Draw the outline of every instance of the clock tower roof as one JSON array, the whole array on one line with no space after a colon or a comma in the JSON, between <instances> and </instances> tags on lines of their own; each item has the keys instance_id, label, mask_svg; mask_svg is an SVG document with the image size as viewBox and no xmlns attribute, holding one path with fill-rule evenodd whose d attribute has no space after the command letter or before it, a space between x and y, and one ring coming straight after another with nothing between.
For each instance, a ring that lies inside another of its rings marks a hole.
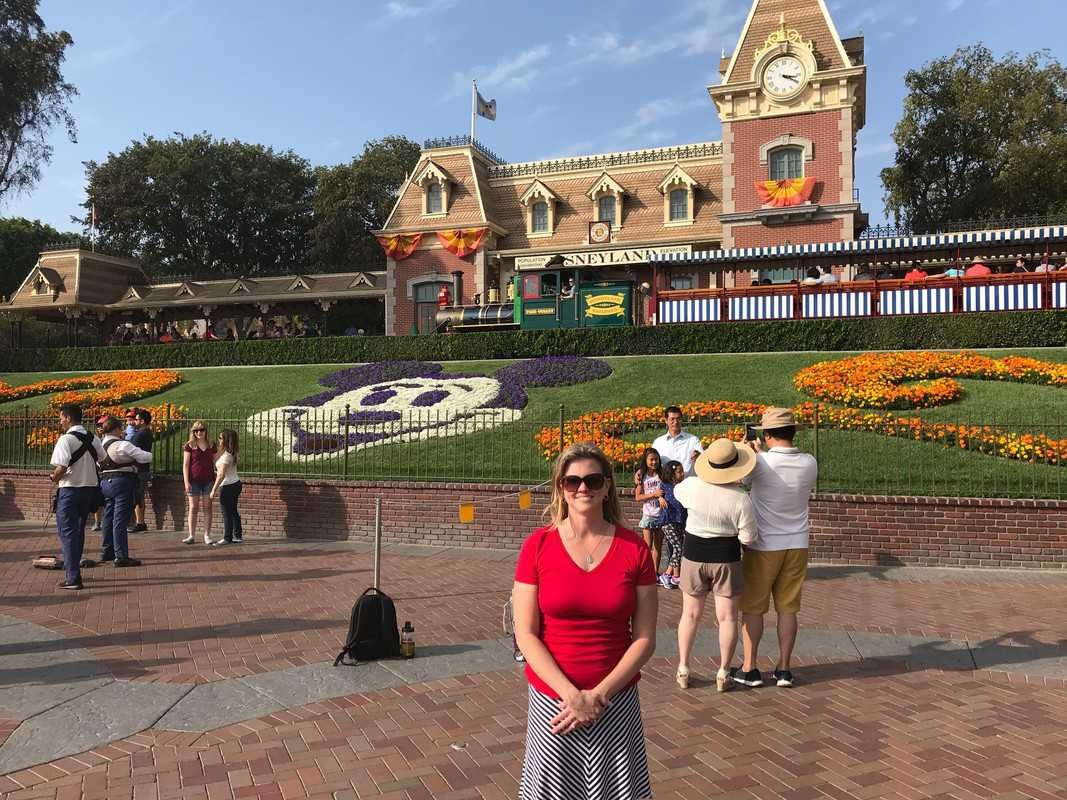
<instances>
[{"instance_id":1,"label":"clock tower roof","mask_svg":"<svg viewBox=\"0 0 1067 800\"><path fill-rule=\"evenodd\" d=\"M723 84L750 81L759 50L775 32L784 27L797 31L805 42L810 41L813 46L813 54L819 70L849 67L853 65L839 36L823 0L754 0L734 51L722 79Z\"/></svg>"}]
</instances>

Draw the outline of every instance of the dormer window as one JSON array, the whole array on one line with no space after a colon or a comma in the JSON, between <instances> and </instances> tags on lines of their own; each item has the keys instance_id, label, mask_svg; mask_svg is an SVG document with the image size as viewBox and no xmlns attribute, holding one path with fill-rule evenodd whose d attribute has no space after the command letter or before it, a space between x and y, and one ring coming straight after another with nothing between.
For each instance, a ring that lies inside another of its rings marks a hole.
<instances>
[{"instance_id":1,"label":"dormer window","mask_svg":"<svg viewBox=\"0 0 1067 800\"><path fill-rule=\"evenodd\" d=\"M547 202L543 201L535 202L532 208L532 218L531 233L547 233L550 231L549 224L549 206Z\"/></svg>"},{"instance_id":2,"label":"dormer window","mask_svg":"<svg viewBox=\"0 0 1067 800\"><path fill-rule=\"evenodd\" d=\"M684 188L672 189L669 194L669 222L678 222L690 219L689 206L689 192Z\"/></svg>"},{"instance_id":3,"label":"dormer window","mask_svg":"<svg viewBox=\"0 0 1067 800\"><path fill-rule=\"evenodd\" d=\"M438 183L431 183L426 190L426 214L438 214L442 213L442 204L443 194L441 185Z\"/></svg>"},{"instance_id":4,"label":"dormer window","mask_svg":"<svg viewBox=\"0 0 1067 800\"><path fill-rule=\"evenodd\" d=\"M613 233L621 229L623 222L623 206L625 190L608 172L603 172L585 194L593 203L593 221L609 222Z\"/></svg>"},{"instance_id":5,"label":"dormer window","mask_svg":"<svg viewBox=\"0 0 1067 800\"><path fill-rule=\"evenodd\" d=\"M427 162L421 173L414 183L423 189L423 216L445 216L448 212L451 186L453 182L451 176L432 160Z\"/></svg>"},{"instance_id":6,"label":"dormer window","mask_svg":"<svg viewBox=\"0 0 1067 800\"><path fill-rule=\"evenodd\" d=\"M677 164L668 173L658 187L664 198L664 225L669 226L693 225L695 210L695 194L698 183Z\"/></svg>"},{"instance_id":7,"label":"dormer window","mask_svg":"<svg viewBox=\"0 0 1067 800\"><path fill-rule=\"evenodd\" d=\"M551 236L554 232L556 216L556 208L559 198L548 186L539 180L535 180L520 197L520 201L526 209L526 232L529 237L544 237Z\"/></svg>"},{"instance_id":8,"label":"dormer window","mask_svg":"<svg viewBox=\"0 0 1067 800\"><path fill-rule=\"evenodd\" d=\"M616 228L616 197L609 195L598 197L597 221L607 222Z\"/></svg>"},{"instance_id":9,"label":"dormer window","mask_svg":"<svg viewBox=\"0 0 1067 800\"><path fill-rule=\"evenodd\" d=\"M32 293L35 295L46 295L51 293L51 287L41 275L38 275L33 284L33 289Z\"/></svg>"},{"instance_id":10,"label":"dormer window","mask_svg":"<svg viewBox=\"0 0 1067 800\"><path fill-rule=\"evenodd\" d=\"M779 181L800 178L804 177L803 158L803 152L802 148L794 146L780 147L770 152L769 157L769 179Z\"/></svg>"}]
</instances>

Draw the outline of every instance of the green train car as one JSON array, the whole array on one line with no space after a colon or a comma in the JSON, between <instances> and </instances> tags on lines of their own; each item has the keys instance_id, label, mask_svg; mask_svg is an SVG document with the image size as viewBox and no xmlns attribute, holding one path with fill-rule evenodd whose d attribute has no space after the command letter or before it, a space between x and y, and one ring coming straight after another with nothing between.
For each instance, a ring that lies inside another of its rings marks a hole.
<instances>
[{"instance_id":1,"label":"green train car","mask_svg":"<svg viewBox=\"0 0 1067 800\"><path fill-rule=\"evenodd\" d=\"M474 330L538 330L632 325L634 321L634 282L624 280L594 280L588 273L576 268L565 268L525 271L514 276L510 288L511 302L471 306L456 306L440 308L436 318L438 332L466 332Z\"/></svg>"}]
</instances>

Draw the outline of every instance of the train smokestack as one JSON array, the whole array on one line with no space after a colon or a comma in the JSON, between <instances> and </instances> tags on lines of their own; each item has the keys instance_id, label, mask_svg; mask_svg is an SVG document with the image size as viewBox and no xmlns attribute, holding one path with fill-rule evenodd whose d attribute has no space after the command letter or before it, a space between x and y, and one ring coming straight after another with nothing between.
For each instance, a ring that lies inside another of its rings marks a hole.
<instances>
[{"instance_id":1,"label":"train smokestack","mask_svg":"<svg viewBox=\"0 0 1067 800\"><path fill-rule=\"evenodd\" d=\"M452 288L453 292L453 303L455 306L459 306L463 305L463 272L458 270L451 273L453 278L453 284Z\"/></svg>"}]
</instances>

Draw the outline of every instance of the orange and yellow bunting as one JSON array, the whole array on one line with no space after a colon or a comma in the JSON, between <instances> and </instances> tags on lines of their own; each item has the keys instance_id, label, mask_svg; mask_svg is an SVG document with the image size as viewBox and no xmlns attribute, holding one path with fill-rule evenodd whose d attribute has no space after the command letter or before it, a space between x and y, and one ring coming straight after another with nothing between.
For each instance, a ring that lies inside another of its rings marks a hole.
<instances>
[{"instance_id":1,"label":"orange and yellow bunting","mask_svg":"<svg viewBox=\"0 0 1067 800\"><path fill-rule=\"evenodd\" d=\"M398 261L408 258L417 248L423 235L422 233L409 234L379 235L375 237L383 248L389 258Z\"/></svg>"},{"instance_id":2,"label":"orange and yellow bunting","mask_svg":"<svg viewBox=\"0 0 1067 800\"><path fill-rule=\"evenodd\" d=\"M806 202L810 199L815 183L815 179L811 177L797 179L757 181L755 187L762 204L774 207L787 207L799 205Z\"/></svg>"},{"instance_id":3,"label":"orange and yellow bunting","mask_svg":"<svg viewBox=\"0 0 1067 800\"><path fill-rule=\"evenodd\" d=\"M443 247L457 256L463 257L478 250L488 230L487 228L471 228L440 231L436 234Z\"/></svg>"}]
</instances>

